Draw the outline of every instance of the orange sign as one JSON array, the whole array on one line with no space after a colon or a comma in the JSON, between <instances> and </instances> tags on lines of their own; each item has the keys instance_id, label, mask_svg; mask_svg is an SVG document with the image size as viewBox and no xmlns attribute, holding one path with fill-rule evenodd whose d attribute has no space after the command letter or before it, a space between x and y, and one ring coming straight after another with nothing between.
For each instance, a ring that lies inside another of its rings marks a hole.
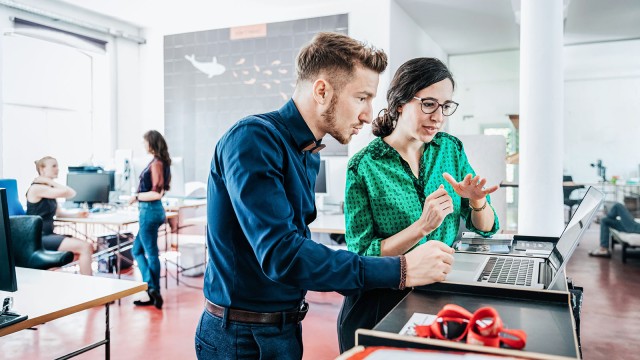
<instances>
[{"instance_id":1,"label":"orange sign","mask_svg":"<svg viewBox=\"0 0 640 360\"><path fill-rule=\"evenodd\" d=\"M244 26L234 27L230 27L230 39L234 40L265 37L267 36L267 24L259 24L255 25Z\"/></svg>"}]
</instances>

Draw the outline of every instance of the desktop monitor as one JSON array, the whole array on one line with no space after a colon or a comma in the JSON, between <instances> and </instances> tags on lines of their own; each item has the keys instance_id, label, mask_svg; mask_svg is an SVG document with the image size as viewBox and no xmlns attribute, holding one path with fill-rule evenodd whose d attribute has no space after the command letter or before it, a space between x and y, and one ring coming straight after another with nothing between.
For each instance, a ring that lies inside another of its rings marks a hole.
<instances>
[{"instance_id":1,"label":"desktop monitor","mask_svg":"<svg viewBox=\"0 0 640 360\"><path fill-rule=\"evenodd\" d=\"M115 183L115 172L114 170L111 170L107 171L103 171L103 174L105 174L109 176L109 189L110 191L114 191L116 190Z\"/></svg>"},{"instance_id":2,"label":"desktop monitor","mask_svg":"<svg viewBox=\"0 0 640 360\"><path fill-rule=\"evenodd\" d=\"M67 173L67 185L76 191L76 195L75 197L68 199L76 203L87 203L90 207L95 203L109 203L109 193L111 186L112 175L105 173L81 173Z\"/></svg>"},{"instance_id":3,"label":"desktop monitor","mask_svg":"<svg viewBox=\"0 0 640 360\"><path fill-rule=\"evenodd\" d=\"M14 259L12 253L13 251L11 238L6 189L0 187L0 290L13 292L17 290L17 284Z\"/></svg>"},{"instance_id":4,"label":"desktop monitor","mask_svg":"<svg viewBox=\"0 0 640 360\"><path fill-rule=\"evenodd\" d=\"M327 188L327 179L326 162L325 160L321 160L318 174L316 179L315 188L315 192L316 194L325 195L328 193Z\"/></svg>"},{"instance_id":5,"label":"desktop monitor","mask_svg":"<svg viewBox=\"0 0 640 360\"><path fill-rule=\"evenodd\" d=\"M109 170L105 171L102 167L98 166L68 166L68 173L103 173L109 175L110 186L109 191L115 191L115 170Z\"/></svg>"}]
</instances>

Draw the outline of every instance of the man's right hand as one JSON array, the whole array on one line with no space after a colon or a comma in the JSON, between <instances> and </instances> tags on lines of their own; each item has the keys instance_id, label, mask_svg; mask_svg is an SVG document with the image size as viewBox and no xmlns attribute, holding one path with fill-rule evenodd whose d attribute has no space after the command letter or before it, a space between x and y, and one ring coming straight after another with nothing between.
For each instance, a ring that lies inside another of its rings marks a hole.
<instances>
[{"instance_id":1,"label":"man's right hand","mask_svg":"<svg viewBox=\"0 0 640 360\"><path fill-rule=\"evenodd\" d=\"M452 200L447 191L445 190L442 184L438 189L426 197L423 207L423 211L419 220L418 221L420 228L422 231L422 236L426 236L441 225L445 217L453 212L453 205Z\"/></svg>"},{"instance_id":2,"label":"man's right hand","mask_svg":"<svg viewBox=\"0 0 640 360\"><path fill-rule=\"evenodd\" d=\"M407 274L405 286L408 287L425 285L446 280L446 276L450 271L454 260L453 256L454 250L442 242L435 240L430 240L414 249L405 255L407 266Z\"/></svg>"}]
</instances>

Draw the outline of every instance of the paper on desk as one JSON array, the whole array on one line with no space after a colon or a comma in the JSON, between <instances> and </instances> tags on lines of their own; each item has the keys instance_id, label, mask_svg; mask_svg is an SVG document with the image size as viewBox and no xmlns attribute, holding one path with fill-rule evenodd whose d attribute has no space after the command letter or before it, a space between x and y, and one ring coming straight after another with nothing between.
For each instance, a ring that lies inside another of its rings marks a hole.
<instances>
[{"instance_id":1,"label":"paper on desk","mask_svg":"<svg viewBox=\"0 0 640 360\"><path fill-rule=\"evenodd\" d=\"M432 323L436 319L436 315L420 313L414 313L407 323L404 326L399 333L401 335L417 336L416 335L414 327L417 325L428 325Z\"/></svg>"},{"instance_id":2,"label":"paper on desk","mask_svg":"<svg viewBox=\"0 0 640 360\"><path fill-rule=\"evenodd\" d=\"M415 326L420 325L430 325L436 320L437 316L432 314L418 313L414 313L412 316L400 331L399 335L418 336L415 332ZM488 320L478 320L476 324L487 326L492 323Z\"/></svg>"}]
</instances>

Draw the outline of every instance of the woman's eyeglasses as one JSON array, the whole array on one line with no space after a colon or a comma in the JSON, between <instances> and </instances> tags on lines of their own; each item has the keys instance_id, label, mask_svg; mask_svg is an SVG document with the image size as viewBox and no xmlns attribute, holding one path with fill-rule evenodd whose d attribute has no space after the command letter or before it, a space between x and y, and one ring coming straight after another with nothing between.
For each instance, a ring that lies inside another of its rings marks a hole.
<instances>
[{"instance_id":1,"label":"woman's eyeglasses","mask_svg":"<svg viewBox=\"0 0 640 360\"><path fill-rule=\"evenodd\" d=\"M431 114L438 110L439 106L442 108L442 112L444 116L449 116L453 114L456 110L459 104L455 102L451 101L447 101L443 104L438 103L435 99L431 98L420 98L414 96L414 99L421 101L421 109L423 113L427 114Z\"/></svg>"}]
</instances>

